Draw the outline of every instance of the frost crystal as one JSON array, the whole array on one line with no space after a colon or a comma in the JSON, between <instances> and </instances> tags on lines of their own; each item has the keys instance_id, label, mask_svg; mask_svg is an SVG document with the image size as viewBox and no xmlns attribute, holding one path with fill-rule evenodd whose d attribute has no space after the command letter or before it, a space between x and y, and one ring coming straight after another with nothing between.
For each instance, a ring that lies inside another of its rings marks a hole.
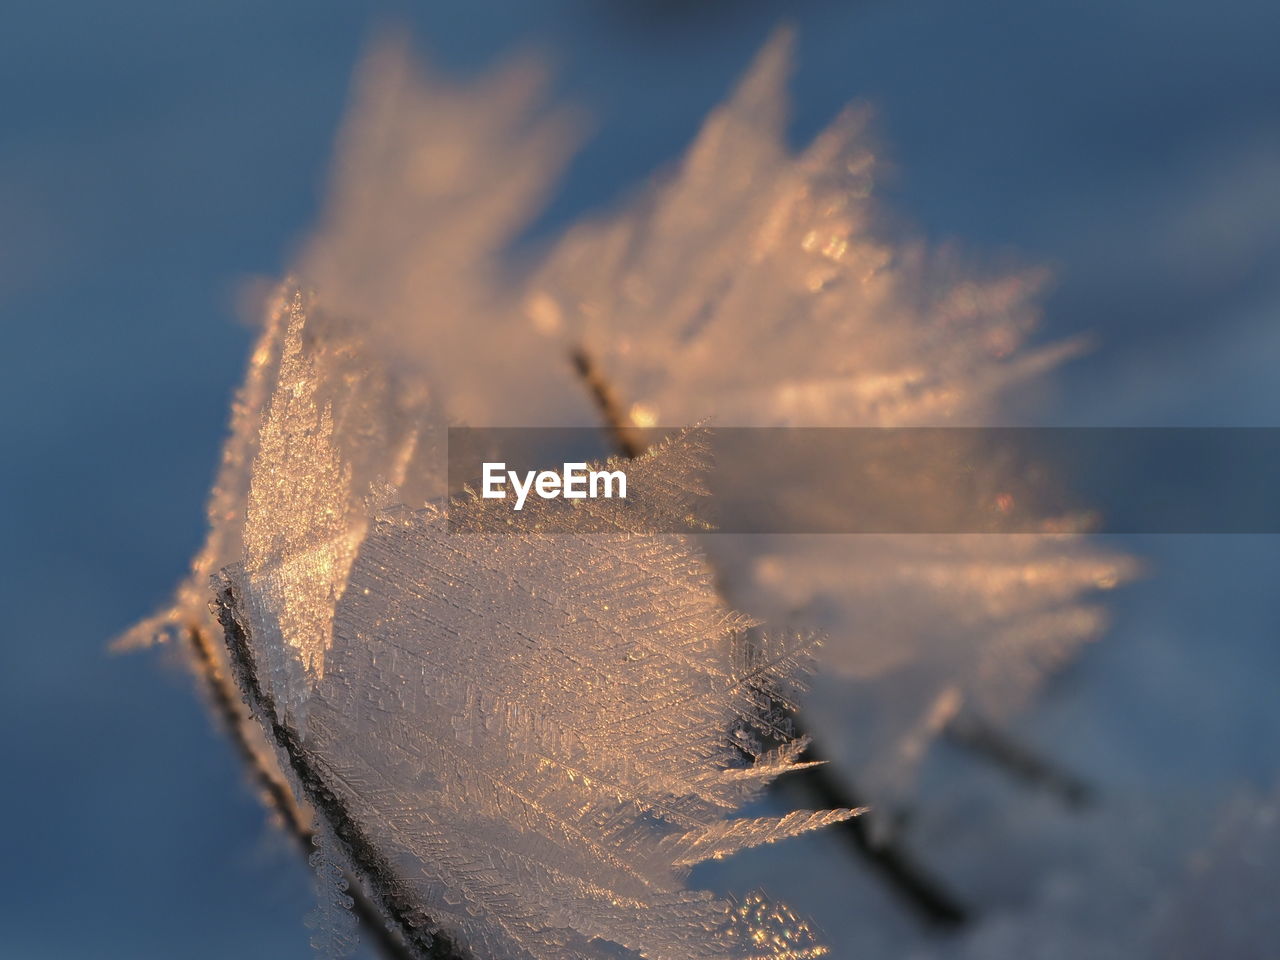
<instances>
[{"instance_id":1,"label":"frost crystal","mask_svg":"<svg viewBox=\"0 0 1280 960\"><path fill-rule=\"evenodd\" d=\"M594 424L589 402L568 374L566 359L557 345L523 322L519 307L521 291L502 255L538 211L578 141L575 118L567 111L541 109L545 70L530 62L517 63L469 88L455 87L422 71L403 40L387 38L376 46L357 78L352 110L341 131L329 198L319 228L302 253L297 269L335 314L359 320L396 365L425 372L446 404L450 416L470 426Z\"/></svg>"},{"instance_id":2,"label":"frost crystal","mask_svg":"<svg viewBox=\"0 0 1280 960\"><path fill-rule=\"evenodd\" d=\"M323 677L325 652L330 645L333 607L345 590L347 577L376 496L423 502L435 482L430 414L425 388L389 379L366 343L319 311L308 311L303 292L288 289L275 313L280 351L277 386L263 406L255 458L250 469L243 540L246 567L264 579L257 601L270 606L284 642L295 650L293 659L308 676Z\"/></svg>"},{"instance_id":3,"label":"frost crystal","mask_svg":"<svg viewBox=\"0 0 1280 960\"><path fill-rule=\"evenodd\" d=\"M526 307L534 324L587 350L637 426L676 425L712 417L719 426L893 426L962 421L1002 386L1046 368L1078 345L1020 354L1016 350L1036 320L1034 298L1045 278L1040 270L977 281L954 260L915 243L895 244L880 237L871 196L876 160L867 143L865 111L849 109L798 156L787 147L784 126L790 35L784 30L765 48L731 100L711 115L675 174L618 215L571 229L537 275Z\"/></svg>"},{"instance_id":4,"label":"frost crystal","mask_svg":"<svg viewBox=\"0 0 1280 960\"><path fill-rule=\"evenodd\" d=\"M624 431L708 421L717 426L888 427L982 423L1000 390L1044 370L1079 349L1073 342L1030 351L1021 347L1037 318L1035 297L1045 278L1039 270L977 280L954 256L884 239L871 193L875 170L862 112L850 109L796 156L784 142L785 85L791 37L783 31L765 49L730 101L711 115L674 175L613 217L571 229L533 280L525 306L533 324L588 357L613 396ZM1025 701L1043 675L1103 629L1102 612L1083 597L1131 576L1132 563L1070 537L793 537L711 537L706 546L733 603L764 622L822 629L821 686L810 706L825 749L858 774L860 787L875 801L891 800L910 789L912 771L933 735L965 704L1000 720ZM944 501L918 505L937 514L965 517L980 505ZM786 470L841 473L841 463L787 463ZM1005 483L993 467L990 484Z\"/></svg>"},{"instance_id":5,"label":"frost crystal","mask_svg":"<svg viewBox=\"0 0 1280 960\"><path fill-rule=\"evenodd\" d=\"M753 615L769 623L802 625L828 636L810 697L805 700L806 715L828 754L859 774L859 784L881 803L910 794L914 769L934 737L964 709L1000 722L1028 704L1044 678L1102 632L1106 617L1101 605L1084 599L1088 593L1107 590L1134 572L1134 562L1099 549L1072 535L1019 535L893 536L787 536L712 538L709 549L733 586L733 598Z\"/></svg>"},{"instance_id":6,"label":"frost crystal","mask_svg":"<svg viewBox=\"0 0 1280 960\"><path fill-rule=\"evenodd\" d=\"M417 432L401 426L403 405L388 403L375 377L350 375L347 346L316 335L301 293L292 293L278 329L282 358L250 471L245 562L228 567L219 597L238 678L299 793L350 852L352 869L407 940L424 953L436 948L436 932L480 957L606 957L598 941L619 945L639 956L674 960L819 955L809 935L778 911L756 910L748 933L731 904L683 888L683 875L697 863L846 819L854 811L797 812L779 818L725 819L770 780L791 768L801 747L761 699L793 687L810 643L802 639L740 644L750 622L726 609L697 550L684 537L638 535L637 507L665 511L669 493L696 486L697 447L679 438L635 464L636 490L627 501L591 501L592 534L451 533L440 506L374 508L413 486L402 470ZM472 498L449 505L455 529L470 529L490 503ZM525 507L532 530L559 502L538 500ZM761 943L801 944L806 952L759 952Z\"/></svg>"},{"instance_id":7,"label":"frost crystal","mask_svg":"<svg viewBox=\"0 0 1280 960\"><path fill-rule=\"evenodd\" d=\"M778 818L723 819L792 762L766 753L745 768L727 733L736 723L766 724L757 708L758 693L792 677L805 644L781 643L759 650L751 663L735 661L735 638L748 624L724 609L698 556L682 538L626 535L451 534L438 510L383 512L362 545L334 619L334 640L324 677L315 684L297 738L342 814L334 829L354 830L393 859L394 879L371 877L371 886L393 883L421 914L482 957L586 957L602 955L590 942L596 937L653 958L755 957L729 920L731 905L682 888L688 866L847 818L851 811L801 812ZM260 578L242 568L233 574L225 596L233 614L256 609ZM250 661L270 659L259 638L275 636L279 624L242 620ZM278 691L281 678L257 675L265 691ZM759 732L774 739L785 732L769 725ZM790 937L782 926L768 935Z\"/></svg>"}]
</instances>

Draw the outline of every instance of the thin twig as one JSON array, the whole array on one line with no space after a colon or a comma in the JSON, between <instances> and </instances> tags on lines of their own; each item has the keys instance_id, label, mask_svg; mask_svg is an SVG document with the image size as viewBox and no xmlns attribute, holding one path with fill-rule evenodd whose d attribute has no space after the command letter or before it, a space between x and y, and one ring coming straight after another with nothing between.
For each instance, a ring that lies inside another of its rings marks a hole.
<instances>
[{"instance_id":1,"label":"thin twig","mask_svg":"<svg viewBox=\"0 0 1280 960\"><path fill-rule=\"evenodd\" d=\"M944 729L944 734L949 741L972 752L1020 782L1045 791L1057 797L1069 808L1078 809L1088 806L1094 798L1094 791L1091 785L1076 775L1060 767L976 714L970 711L959 713Z\"/></svg>"},{"instance_id":2,"label":"thin twig","mask_svg":"<svg viewBox=\"0 0 1280 960\"><path fill-rule=\"evenodd\" d=\"M891 837L876 837L874 827L867 817L855 817L827 828L839 831L907 907L926 924L940 928L954 928L971 920L971 911L919 864L901 844ZM802 791L819 805L830 807L862 806L856 790L837 776L829 762L790 773L781 783L784 788L795 788ZM800 760L813 761L822 759L812 744Z\"/></svg>"},{"instance_id":3,"label":"thin twig","mask_svg":"<svg viewBox=\"0 0 1280 960\"><path fill-rule=\"evenodd\" d=\"M250 742L247 723L255 722L243 707L243 696L223 670L214 654L213 642L207 631L192 623L186 629L197 672L203 681L212 708L253 780L267 797L270 807L279 815L284 832L291 837L305 858L309 857L314 848L315 835L284 777ZM344 871L353 903L352 908L369 940L386 960L413 960L417 956L385 926L380 912L364 891L357 879Z\"/></svg>"},{"instance_id":4,"label":"thin twig","mask_svg":"<svg viewBox=\"0 0 1280 960\"><path fill-rule=\"evenodd\" d=\"M244 710L241 695L215 659L212 639L202 627L193 624L186 627L198 674L204 682L213 711L230 737L234 747L253 780L266 796L270 807L281 819L283 829L308 855L312 848L313 836L305 815L297 804L287 784L280 775L253 746L249 739L246 724L252 720Z\"/></svg>"},{"instance_id":5,"label":"thin twig","mask_svg":"<svg viewBox=\"0 0 1280 960\"><path fill-rule=\"evenodd\" d=\"M218 591L216 602L219 621L224 629L232 667L252 713L257 715L281 750L309 805L341 844L360 874L362 882L350 888L364 892L384 934L390 927L402 942L400 955L424 960L472 960L471 956L441 930L406 895L404 881L349 811L345 801L329 784L302 744L300 735L279 715L273 696L262 688L247 628L239 614L233 587L228 585Z\"/></svg>"}]
</instances>

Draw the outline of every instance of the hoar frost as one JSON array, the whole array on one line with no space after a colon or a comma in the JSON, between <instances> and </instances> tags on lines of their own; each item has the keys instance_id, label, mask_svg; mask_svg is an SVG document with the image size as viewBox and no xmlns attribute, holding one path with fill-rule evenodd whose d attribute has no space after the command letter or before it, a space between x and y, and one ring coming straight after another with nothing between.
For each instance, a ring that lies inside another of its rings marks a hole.
<instances>
[{"instance_id":1,"label":"hoar frost","mask_svg":"<svg viewBox=\"0 0 1280 960\"><path fill-rule=\"evenodd\" d=\"M524 281L512 281L501 255L536 210L573 142L571 118L538 109L528 66L462 91L421 79L401 45L374 55L359 84L323 226L298 261L304 284L285 284L273 302L240 395L209 511L211 533L173 607L136 629L135 642L165 628L215 629L207 609L213 575L230 652L209 654L214 672L234 671L254 713L247 737L319 823L321 898L316 939L332 953L349 949L342 876L351 876L414 955L507 958L803 958L825 951L801 920L761 895L735 903L684 887L690 866L851 816L849 809L736 820L730 815L774 777L799 767L802 748L776 707L795 705L814 628L826 628L824 696L809 703L810 723L867 773L872 796L896 796L932 734L966 702L1000 714L1101 624L1101 613L1080 596L1124 579L1130 566L1073 538L750 539L649 536L632 500L589 500L593 534L541 534L535 516L555 501L529 500L524 533L483 533L486 500L444 501L443 426L596 424L601 412L637 452L647 427L714 420L721 425L892 426L979 421L1000 389L1051 366L1075 346L1023 351L1039 274L976 279L950 257L878 238L869 197L874 168L858 112L848 112L797 156L782 137L787 38L772 41L732 99L712 115L676 173L615 216L572 229ZM697 485L697 446L679 440L633 462L660 514Z\"/></svg>"},{"instance_id":2,"label":"hoar frost","mask_svg":"<svg viewBox=\"0 0 1280 960\"><path fill-rule=\"evenodd\" d=\"M237 675L296 789L344 851L343 861L410 946L429 956L442 936L478 957L594 957L609 942L654 959L773 957L758 945L784 942L797 958L823 952L804 926L767 909L768 925L745 924L735 904L683 889L683 876L692 865L848 818L855 811L796 812L779 818L727 819L731 813L793 764L802 748L761 704L794 687L810 643L802 638L742 645L750 622L726 609L697 550L685 537L636 535L634 513L598 500L593 522L618 509L617 534L570 535L450 533L440 504L377 507L397 497L395 479L376 478L362 499L349 487L374 436L391 437L404 409L365 402L369 376L348 377L346 350L331 351L324 323L310 331L301 293L281 297L282 318L268 327L286 343L252 466L245 542L268 544L222 574L219 601ZM696 487L697 451L678 440L651 453L639 470L667 474L673 484ZM452 523L463 526L481 500L449 503ZM257 477L270 478L279 495L259 500L252 495ZM363 443L345 448L332 426L340 421ZM354 503L370 511L363 521L347 516ZM404 453L380 460L383 469L405 461ZM734 727L757 732L730 742ZM526 512L552 508L539 499Z\"/></svg>"}]
</instances>

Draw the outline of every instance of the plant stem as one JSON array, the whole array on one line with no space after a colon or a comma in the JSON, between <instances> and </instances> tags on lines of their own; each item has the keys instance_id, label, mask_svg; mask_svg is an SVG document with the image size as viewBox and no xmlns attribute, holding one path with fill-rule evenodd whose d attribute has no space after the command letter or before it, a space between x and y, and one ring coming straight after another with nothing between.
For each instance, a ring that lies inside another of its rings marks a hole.
<instances>
[{"instance_id":1,"label":"plant stem","mask_svg":"<svg viewBox=\"0 0 1280 960\"><path fill-rule=\"evenodd\" d=\"M210 703L252 779L267 797L269 806L279 815L283 829L293 840L306 860L314 849L314 833L309 824L310 818L299 805L282 773L251 742L248 724L254 719L244 708L244 697L221 667L214 653L213 642L205 628L191 623L186 630L197 671L203 681ZM360 921L362 933L386 960L414 960L419 955L388 928L379 909L367 895L356 877L344 871L353 902L352 909Z\"/></svg>"},{"instance_id":2,"label":"plant stem","mask_svg":"<svg viewBox=\"0 0 1280 960\"><path fill-rule=\"evenodd\" d=\"M837 830L909 909L926 924L940 928L956 928L971 920L971 911L933 877L892 837L876 837L870 821L864 817L855 817L827 828ZM830 764L825 763L789 774L782 786L799 789L821 806L840 807L862 805L855 790L835 774ZM800 760L805 761L821 760L820 753L811 745Z\"/></svg>"},{"instance_id":3,"label":"plant stem","mask_svg":"<svg viewBox=\"0 0 1280 960\"><path fill-rule=\"evenodd\" d=\"M1092 802L1094 792L1090 784L1069 771L1063 769L971 711L961 711L942 731L949 741L970 751L1003 771L1019 782L1044 790L1056 796L1067 806L1073 809L1082 809Z\"/></svg>"},{"instance_id":4,"label":"plant stem","mask_svg":"<svg viewBox=\"0 0 1280 960\"><path fill-rule=\"evenodd\" d=\"M595 402L600 415L618 453L630 460L643 455L648 445L640 433L623 410L618 399L591 356L584 348L580 347L572 352L570 358L575 371Z\"/></svg>"}]
</instances>

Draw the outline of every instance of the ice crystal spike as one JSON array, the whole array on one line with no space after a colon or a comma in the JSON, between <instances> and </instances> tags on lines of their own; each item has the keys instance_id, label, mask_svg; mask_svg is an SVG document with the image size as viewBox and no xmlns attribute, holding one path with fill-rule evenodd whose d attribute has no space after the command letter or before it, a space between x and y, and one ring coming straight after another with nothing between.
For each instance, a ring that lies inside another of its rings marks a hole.
<instances>
[{"instance_id":1,"label":"ice crystal spike","mask_svg":"<svg viewBox=\"0 0 1280 960\"><path fill-rule=\"evenodd\" d=\"M1134 575L1137 564L1075 535L714 537L707 544L740 607L768 624L790 623L821 631L826 639L805 708L811 729L820 733L825 754L859 775L859 785L874 807L909 797L914 789L914 771L933 739L963 710L1000 724L1026 706L1047 676L1105 629L1104 605L1092 599Z\"/></svg>"},{"instance_id":2,"label":"ice crystal spike","mask_svg":"<svg viewBox=\"0 0 1280 960\"><path fill-rule=\"evenodd\" d=\"M420 68L403 38L388 36L375 43L356 77L352 108L341 131L329 194L318 229L303 250L297 268L332 311L367 325L369 339L383 343L399 364L425 373L446 400L450 416L471 426L592 424L590 407L565 372L565 358L554 344L522 321L519 285L513 284L503 254L539 209L579 140L577 119L570 111L542 107L546 71L533 62L517 63L468 87L453 85Z\"/></svg>"},{"instance_id":3,"label":"ice crystal spike","mask_svg":"<svg viewBox=\"0 0 1280 960\"><path fill-rule=\"evenodd\" d=\"M231 427L208 508L209 535L172 607L136 626L124 641L144 644L157 632L195 625L217 627L207 612L209 576L225 565L241 560L260 565L283 553L296 554L298 543L357 536L371 506L380 500L421 504L445 491L442 428L424 375L397 361L378 328L319 306L311 293L294 280L286 280L264 304L264 326L251 355L247 374L232 406ZM343 551L335 544L328 565L339 582ZM317 648L304 657L310 667L320 662ZM292 468L293 482L282 479Z\"/></svg>"},{"instance_id":4,"label":"ice crystal spike","mask_svg":"<svg viewBox=\"0 0 1280 960\"><path fill-rule=\"evenodd\" d=\"M898 425L973 421L999 387L1041 369L1078 345L1027 353L1016 351L1036 319L1035 295L1045 279L1038 269L978 280L951 257L912 243L894 244L881 236L871 195L876 160L867 143L865 112L849 109L797 156L787 148L782 127L789 39L784 31L770 42L729 103L713 112L675 174L617 215L571 229L537 276L528 302L534 320L556 316L555 331L591 355L639 425L692 423L711 416L719 426L828 425Z\"/></svg>"},{"instance_id":5,"label":"ice crystal spike","mask_svg":"<svg viewBox=\"0 0 1280 960\"><path fill-rule=\"evenodd\" d=\"M347 325L310 306L302 290L286 288L279 332L280 358L276 386L263 405L256 452L250 467L244 535L244 563L254 572L270 570L270 586L259 591L259 602L272 604L294 662L306 674L323 677L325 652L329 647L333 606L343 593L348 572L371 511L380 497L411 503L438 494L438 461L432 442L434 424L425 386L395 381L374 349Z\"/></svg>"}]
</instances>

